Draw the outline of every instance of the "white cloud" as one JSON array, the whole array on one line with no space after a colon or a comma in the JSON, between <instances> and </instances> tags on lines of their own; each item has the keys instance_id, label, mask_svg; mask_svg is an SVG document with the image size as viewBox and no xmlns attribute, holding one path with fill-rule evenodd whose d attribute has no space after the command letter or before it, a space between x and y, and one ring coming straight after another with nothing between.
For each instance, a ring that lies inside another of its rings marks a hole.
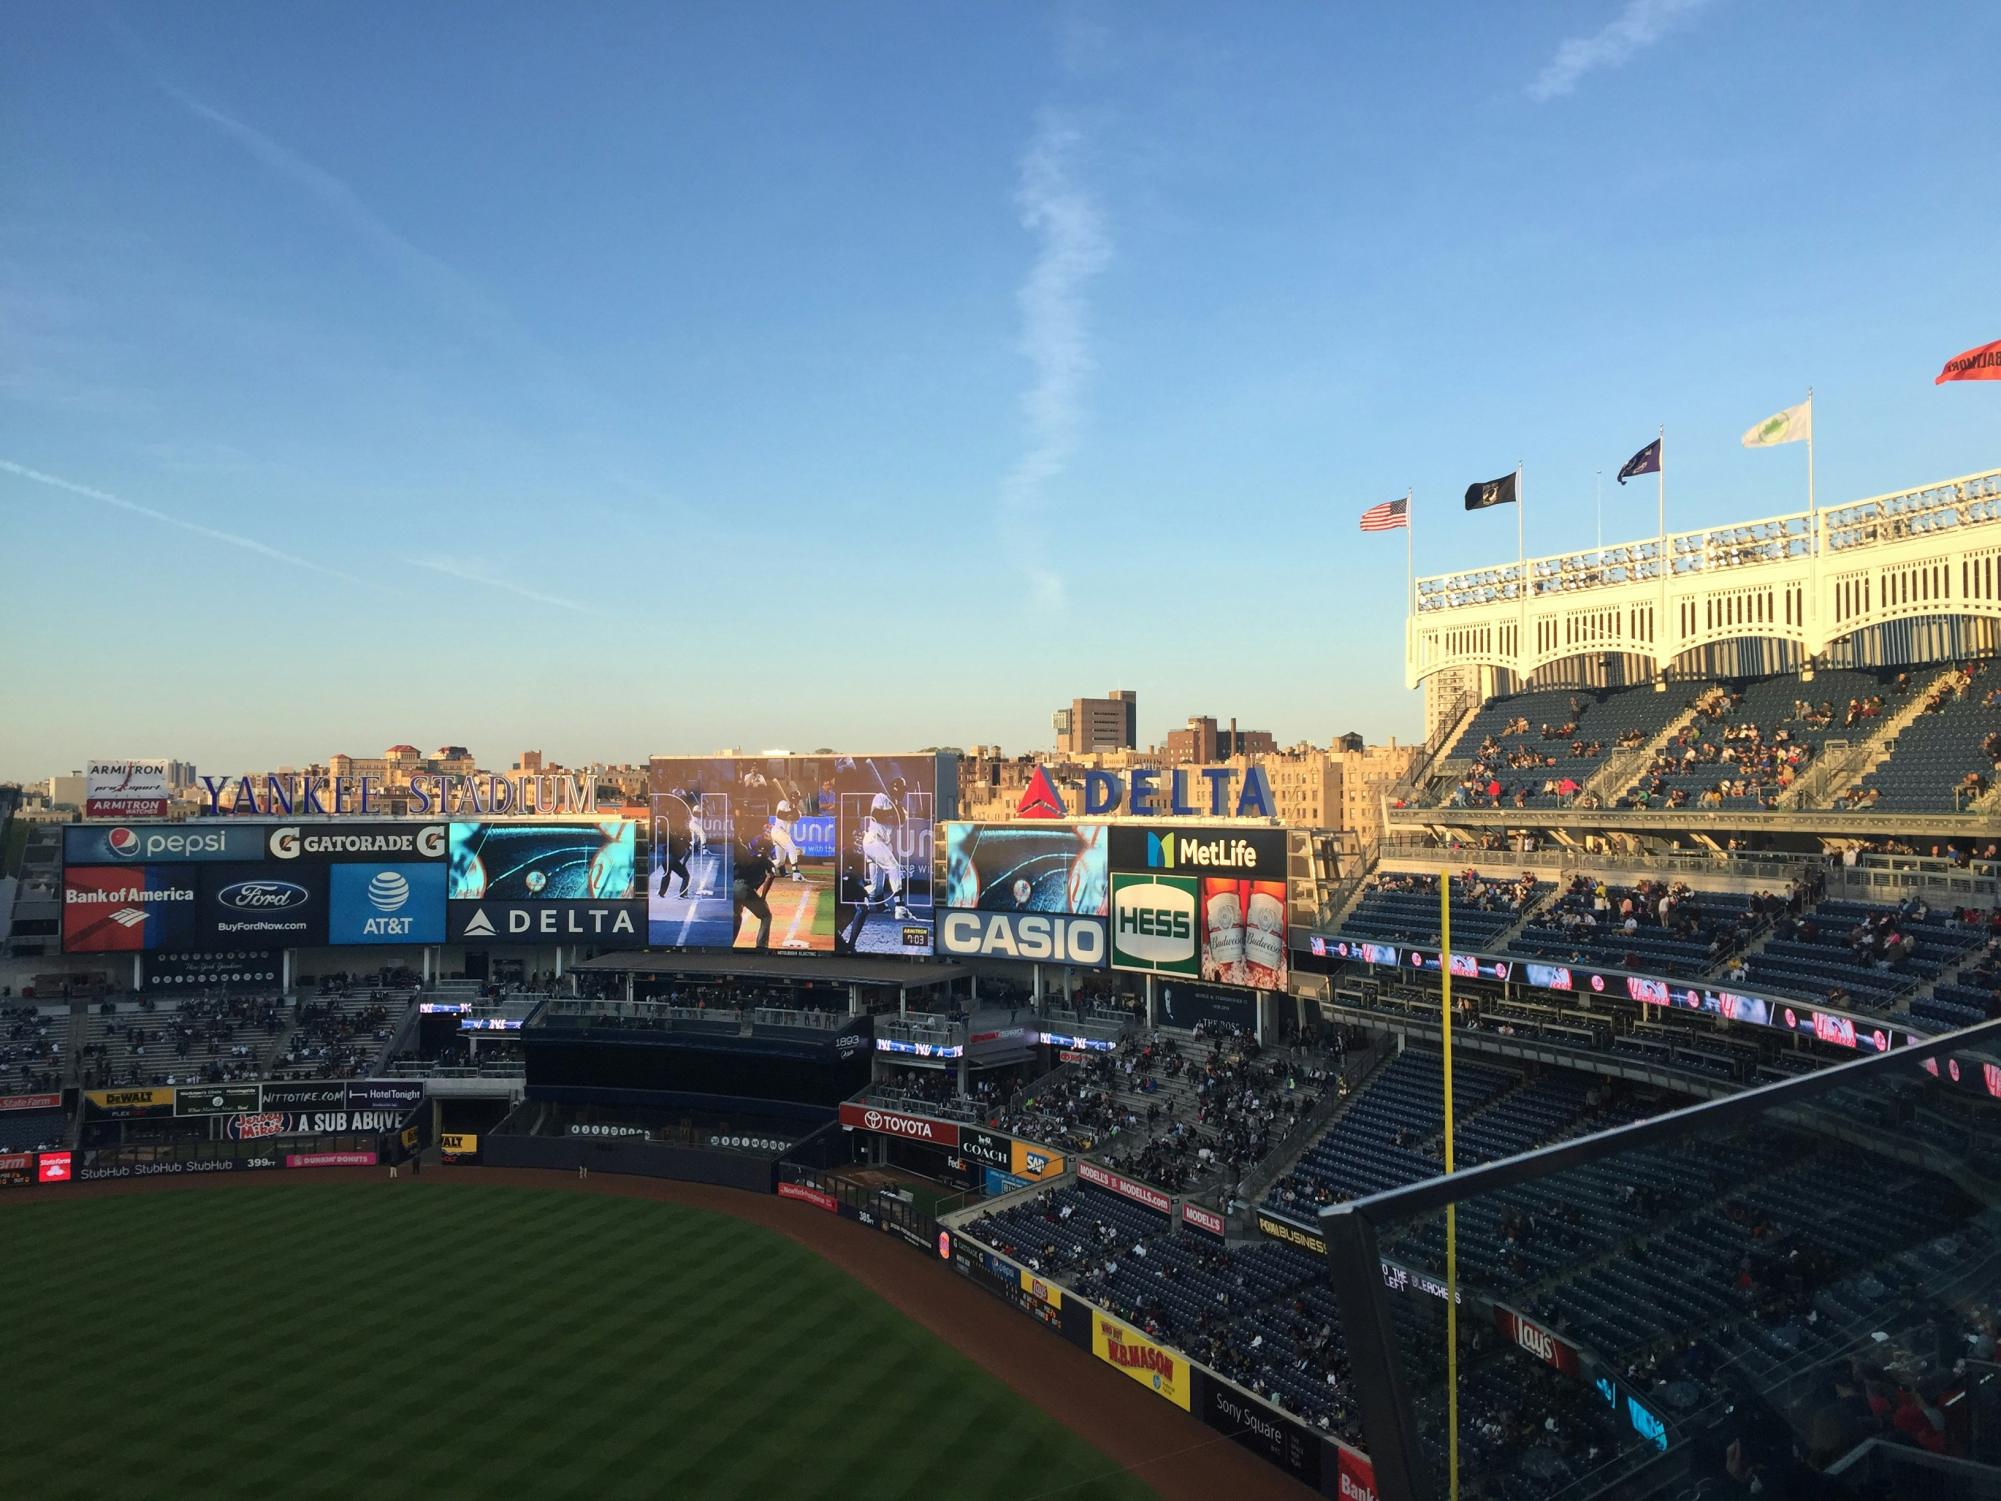
<instances>
[{"instance_id":1,"label":"white cloud","mask_svg":"<svg viewBox=\"0 0 2001 1501\"><path fill-rule=\"evenodd\" d=\"M1081 139L1079 132L1054 111L1045 111L1022 162L1015 201L1021 224L1039 240L1037 256L1016 298L1023 318L1021 347L1033 366L1034 379L1021 399L1028 440L1024 451L1001 484L1004 523L1018 552L1031 543L1029 520L1041 506L1047 484L1064 470L1076 446L1085 378L1092 367L1084 293L1087 283L1110 263L1111 243L1094 199L1075 179L1071 167ZM1029 570L1037 599L1047 602L1061 599L1061 578L1045 569Z\"/></svg>"},{"instance_id":2,"label":"white cloud","mask_svg":"<svg viewBox=\"0 0 2001 1501\"><path fill-rule=\"evenodd\" d=\"M1602 29L1590 36L1566 38L1526 91L1538 103L1571 93L1584 76L1602 69L1619 67L1669 33L1672 29L1708 4L1710 0L1629 0L1622 11Z\"/></svg>"},{"instance_id":3,"label":"white cloud","mask_svg":"<svg viewBox=\"0 0 2001 1501\"><path fill-rule=\"evenodd\" d=\"M225 531L169 514L152 507L133 502L97 488L69 480L0 458L0 471L48 487L64 491L273 560L367 588L381 587L356 575L271 546L246 535Z\"/></svg>"}]
</instances>

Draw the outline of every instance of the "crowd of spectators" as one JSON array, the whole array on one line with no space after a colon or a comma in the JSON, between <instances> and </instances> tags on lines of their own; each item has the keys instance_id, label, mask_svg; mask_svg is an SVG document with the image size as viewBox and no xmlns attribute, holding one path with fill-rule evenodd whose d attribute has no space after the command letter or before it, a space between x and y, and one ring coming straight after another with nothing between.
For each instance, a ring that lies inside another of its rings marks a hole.
<instances>
[{"instance_id":1,"label":"crowd of spectators","mask_svg":"<svg viewBox=\"0 0 2001 1501\"><path fill-rule=\"evenodd\" d=\"M1743 699L1741 691L1714 684L1694 700L1695 723L1675 735L1655 756L1633 789L1620 799L1621 805L1636 808L1720 808L1727 802L1750 802L1766 808L1774 807L1814 754L1814 745L1798 738L1789 723L1768 730L1749 720L1730 721ZM1831 702L1815 706L1801 699L1794 704L1794 719L1809 728L1826 729L1836 711ZM1878 696L1850 701L1845 723L1856 726L1881 716L1883 700ZM1698 772L1708 785L1691 791L1689 774Z\"/></svg>"},{"instance_id":2,"label":"crowd of spectators","mask_svg":"<svg viewBox=\"0 0 2001 1501\"><path fill-rule=\"evenodd\" d=\"M371 999L358 1006L349 1004L351 998L323 993L321 999L300 1002L296 1024L277 1066L293 1074L332 1079L365 1076L390 1037L391 1009L382 1001Z\"/></svg>"},{"instance_id":3,"label":"crowd of spectators","mask_svg":"<svg viewBox=\"0 0 2001 1501\"><path fill-rule=\"evenodd\" d=\"M67 1016L44 1017L36 1005L0 1001L0 1050L0 1091L34 1093L58 1090L61 1082L63 1036L68 1024Z\"/></svg>"},{"instance_id":4,"label":"crowd of spectators","mask_svg":"<svg viewBox=\"0 0 2001 1501\"><path fill-rule=\"evenodd\" d=\"M114 1002L103 1002L99 1012L109 1017L95 1039L84 1046L79 1055L79 1077L85 1088L135 1087L243 1081L261 1078L269 1044L284 1027L284 1008L276 997L239 995L188 997L163 1012L151 998L142 998L137 1012L120 1014Z\"/></svg>"}]
</instances>

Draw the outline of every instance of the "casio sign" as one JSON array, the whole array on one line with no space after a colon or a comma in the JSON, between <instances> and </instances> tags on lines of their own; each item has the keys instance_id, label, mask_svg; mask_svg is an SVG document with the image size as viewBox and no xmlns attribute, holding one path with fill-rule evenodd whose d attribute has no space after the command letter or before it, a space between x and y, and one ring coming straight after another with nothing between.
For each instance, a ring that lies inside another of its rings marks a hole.
<instances>
[{"instance_id":1,"label":"casio sign","mask_svg":"<svg viewBox=\"0 0 2001 1501\"><path fill-rule=\"evenodd\" d=\"M217 899L222 905L237 911L249 912L285 911L305 905L310 899L310 894L305 887L293 883L273 880L251 880L226 886L218 894Z\"/></svg>"},{"instance_id":2,"label":"casio sign","mask_svg":"<svg viewBox=\"0 0 2001 1501\"><path fill-rule=\"evenodd\" d=\"M1044 961L1095 967L1105 964L1105 930L1099 918L998 912L950 911L940 918L941 947L948 954L978 957L1002 957L1030 961Z\"/></svg>"}]
</instances>

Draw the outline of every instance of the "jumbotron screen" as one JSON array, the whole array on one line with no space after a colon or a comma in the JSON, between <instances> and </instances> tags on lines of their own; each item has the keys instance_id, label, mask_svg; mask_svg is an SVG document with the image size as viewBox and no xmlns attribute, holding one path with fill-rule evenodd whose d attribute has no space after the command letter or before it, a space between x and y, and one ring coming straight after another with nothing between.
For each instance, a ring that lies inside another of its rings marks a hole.
<instances>
[{"instance_id":1,"label":"jumbotron screen","mask_svg":"<svg viewBox=\"0 0 2001 1501\"><path fill-rule=\"evenodd\" d=\"M454 823L450 826L448 897L453 900L618 900L633 897L636 877L636 821L621 819L572 824Z\"/></svg>"}]
</instances>

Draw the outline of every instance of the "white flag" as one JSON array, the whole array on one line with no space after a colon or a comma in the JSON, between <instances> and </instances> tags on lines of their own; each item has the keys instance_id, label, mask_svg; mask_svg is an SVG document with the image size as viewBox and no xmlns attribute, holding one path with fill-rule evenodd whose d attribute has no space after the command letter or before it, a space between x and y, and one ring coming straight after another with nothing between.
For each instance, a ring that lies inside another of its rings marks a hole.
<instances>
[{"instance_id":1,"label":"white flag","mask_svg":"<svg viewBox=\"0 0 2001 1501\"><path fill-rule=\"evenodd\" d=\"M1758 448L1811 439L1811 398L1807 402L1788 408L1765 420L1744 433L1741 444L1748 448Z\"/></svg>"}]
</instances>

